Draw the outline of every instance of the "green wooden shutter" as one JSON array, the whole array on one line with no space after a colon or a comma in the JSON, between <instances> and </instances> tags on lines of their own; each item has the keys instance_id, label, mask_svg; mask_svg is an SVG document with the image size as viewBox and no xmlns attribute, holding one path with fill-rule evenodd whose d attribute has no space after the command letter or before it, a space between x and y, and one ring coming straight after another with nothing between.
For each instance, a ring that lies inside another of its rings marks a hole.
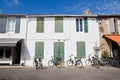
<instances>
[{"instance_id":1,"label":"green wooden shutter","mask_svg":"<svg viewBox=\"0 0 120 80\"><path fill-rule=\"evenodd\" d=\"M77 57L81 57L85 58L86 54L85 56L86 53L85 52L85 42L84 41L80 41L78 42L77 43Z\"/></svg>"},{"instance_id":2,"label":"green wooden shutter","mask_svg":"<svg viewBox=\"0 0 120 80\"><path fill-rule=\"evenodd\" d=\"M35 45L35 57L43 58L44 56L44 42L36 42Z\"/></svg>"},{"instance_id":3,"label":"green wooden shutter","mask_svg":"<svg viewBox=\"0 0 120 80\"><path fill-rule=\"evenodd\" d=\"M15 33L19 33L20 31L20 18L16 18L16 24Z\"/></svg>"},{"instance_id":4,"label":"green wooden shutter","mask_svg":"<svg viewBox=\"0 0 120 80\"><path fill-rule=\"evenodd\" d=\"M44 31L44 18L37 18L37 27L36 32L39 33L43 33Z\"/></svg>"},{"instance_id":5,"label":"green wooden shutter","mask_svg":"<svg viewBox=\"0 0 120 80\"><path fill-rule=\"evenodd\" d=\"M58 57L62 58L62 61L64 61L64 42L55 42L54 45L54 56L55 58Z\"/></svg>"},{"instance_id":6,"label":"green wooden shutter","mask_svg":"<svg viewBox=\"0 0 120 80\"><path fill-rule=\"evenodd\" d=\"M55 32L58 33L62 33L63 31L63 18L55 18Z\"/></svg>"},{"instance_id":7,"label":"green wooden shutter","mask_svg":"<svg viewBox=\"0 0 120 80\"><path fill-rule=\"evenodd\" d=\"M86 16L84 19L84 32L88 33L86 32L88 32L88 18Z\"/></svg>"}]
</instances>

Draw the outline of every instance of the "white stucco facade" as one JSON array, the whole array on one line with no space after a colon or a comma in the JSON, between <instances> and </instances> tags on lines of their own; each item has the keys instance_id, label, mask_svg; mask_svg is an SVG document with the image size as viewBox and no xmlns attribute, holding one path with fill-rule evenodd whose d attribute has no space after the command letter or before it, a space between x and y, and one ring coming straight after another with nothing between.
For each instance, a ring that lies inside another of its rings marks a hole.
<instances>
[{"instance_id":1,"label":"white stucco facade","mask_svg":"<svg viewBox=\"0 0 120 80\"><path fill-rule=\"evenodd\" d=\"M34 18L29 17L27 21L27 36L25 44L26 48L24 48L24 51L23 51L25 59L25 65L30 66L34 65L33 64L33 59L35 55L35 43L38 42L44 42L44 55L43 62L44 66L48 66L48 61L51 60L51 56L55 55L54 54L54 42L64 42L64 62L66 62L71 54L75 56L73 57L77 56L77 47L76 45L77 41L84 41L85 43L85 45L86 59L88 55L91 54L93 55L95 53L93 47L98 47L100 46L99 31L98 25L97 21L95 17L88 17L88 31L87 33L83 32L76 32L76 18L78 17L63 17L63 33L55 33L55 20L54 16L52 17L44 17L44 32L42 33L36 33L37 17L32 17ZM100 56L100 51L98 51L98 55ZM83 58L82 60L84 63L85 58ZM79 18L83 18L85 17L81 17Z\"/></svg>"}]
</instances>

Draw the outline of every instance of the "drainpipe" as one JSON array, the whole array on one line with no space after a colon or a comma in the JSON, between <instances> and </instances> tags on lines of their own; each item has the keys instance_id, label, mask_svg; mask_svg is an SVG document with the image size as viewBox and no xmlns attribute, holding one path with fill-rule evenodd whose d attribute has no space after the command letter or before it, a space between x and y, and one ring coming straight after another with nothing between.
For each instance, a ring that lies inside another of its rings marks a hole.
<instances>
[{"instance_id":1,"label":"drainpipe","mask_svg":"<svg viewBox=\"0 0 120 80\"><path fill-rule=\"evenodd\" d=\"M26 28L25 41L25 46L24 51L25 49L24 58L24 65L26 65L26 58L25 54L27 53L27 48L26 50L27 46L27 41L28 29L28 25L29 19L28 21L28 16L26 14Z\"/></svg>"}]
</instances>

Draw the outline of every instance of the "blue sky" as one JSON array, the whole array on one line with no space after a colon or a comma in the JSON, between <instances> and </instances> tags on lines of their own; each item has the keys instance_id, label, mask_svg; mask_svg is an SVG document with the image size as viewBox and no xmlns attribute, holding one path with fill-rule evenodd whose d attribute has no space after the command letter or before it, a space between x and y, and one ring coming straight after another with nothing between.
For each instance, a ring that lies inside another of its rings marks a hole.
<instances>
[{"instance_id":1,"label":"blue sky","mask_svg":"<svg viewBox=\"0 0 120 80\"><path fill-rule=\"evenodd\" d=\"M86 9L90 9L91 13L94 14L120 14L120 0L0 0L0 13L5 14L83 14L84 10Z\"/></svg>"}]
</instances>

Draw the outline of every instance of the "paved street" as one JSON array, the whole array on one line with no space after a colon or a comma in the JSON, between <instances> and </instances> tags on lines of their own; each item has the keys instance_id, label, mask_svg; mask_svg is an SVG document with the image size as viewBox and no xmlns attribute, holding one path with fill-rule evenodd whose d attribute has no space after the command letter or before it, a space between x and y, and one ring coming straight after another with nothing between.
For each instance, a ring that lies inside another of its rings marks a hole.
<instances>
[{"instance_id":1,"label":"paved street","mask_svg":"<svg viewBox=\"0 0 120 80\"><path fill-rule=\"evenodd\" d=\"M41 70L35 70L34 68L26 67L6 67L0 66L0 80L120 80L120 70L119 68L105 67L100 67L100 69L92 68L94 67L80 68L74 68L76 67L68 68L64 68L60 69L56 68L49 68L48 70L48 68Z\"/></svg>"}]
</instances>

